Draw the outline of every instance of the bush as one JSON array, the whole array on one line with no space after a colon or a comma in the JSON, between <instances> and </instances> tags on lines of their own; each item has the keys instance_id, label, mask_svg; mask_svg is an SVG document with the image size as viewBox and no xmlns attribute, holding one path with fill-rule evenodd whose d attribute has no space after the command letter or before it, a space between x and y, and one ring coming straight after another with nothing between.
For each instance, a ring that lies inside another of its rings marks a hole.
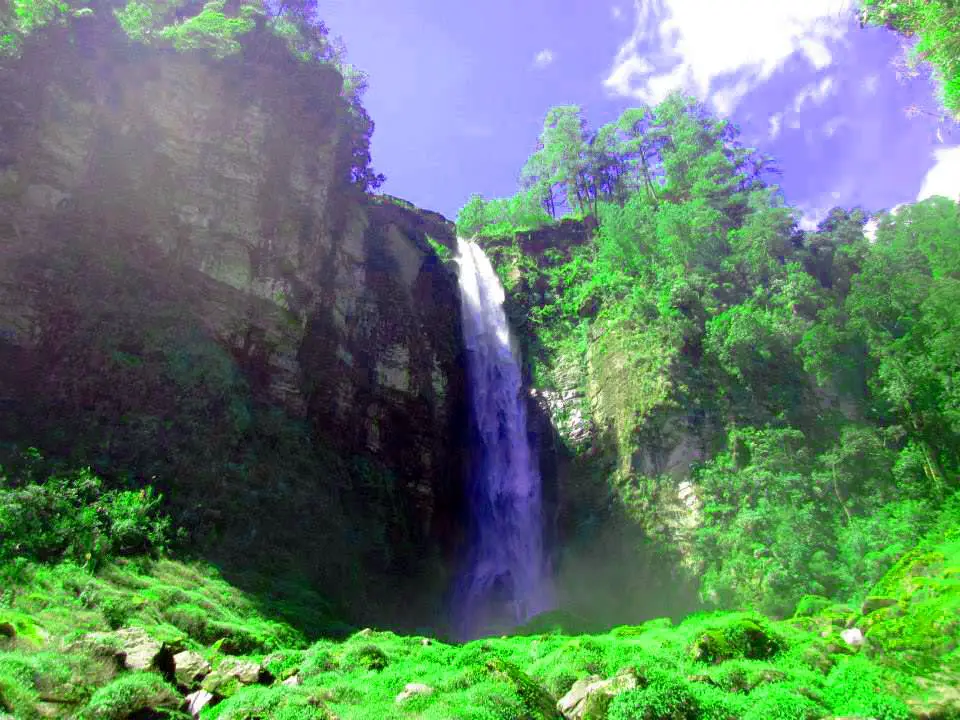
<instances>
[{"instance_id":1,"label":"bush","mask_svg":"<svg viewBox=\"0 0 960 720\"><path fill-rule=\"evenodd\" d=\"M619 695L612 702L608 715L611 720L658 720L665 718L680 720L694 720L701 716L699 704L689 684L679 677L665 673L651 673L646 679L647 685L641 689L630 690Z\"/></svg>"},{"instance_id":2,"label":"bush","mask_svg":"<svg viewBox=\"0 0 960 720\"><path fill-rule=\"evenodd\" d=\"M785 642L767 627L766 622L760 618L740 617L734 615L698 634L690 649L690 655L696 661L706 663L717 663L736 658L759 660L768 660L785 648Z\"/></svg>"},{"instance_id":3,"label":"bush","mask_svg":"<svg viewBox=\"0 0 960 720\"><path fill-rule=\"evenodd\" d=\"M131 717L162 717L157 710L177 710L181 703L181 698L174 688L165 682L159 675L138 672L124 675L98 690L94 693L85 709L78 716L84 720L120 720Z\"/></svg>"},{"instance_id":4,"label":"bush","mask_svg":"<svg viewBox=\"0 0 960 720\"><path fill-rule=\"evenodd\" d=\"M19 473L8 472L0 465L0 565L11 563L19 557L42 562L72 560L93 565L111 556L150 553L164 549L170 537L170 519L158 512L162 497L149 486L136 490L115 490L106 488L102 480L88 468L72 472L54 472L44 479L38 479L35 471L41 456L32 449L25 455L29 462Z\"/></svg>"}]
</instances>

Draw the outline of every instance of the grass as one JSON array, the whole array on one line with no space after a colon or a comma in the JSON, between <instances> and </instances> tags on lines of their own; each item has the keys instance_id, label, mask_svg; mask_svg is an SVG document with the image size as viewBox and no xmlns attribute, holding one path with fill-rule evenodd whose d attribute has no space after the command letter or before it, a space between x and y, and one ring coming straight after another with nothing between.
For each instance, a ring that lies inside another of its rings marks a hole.
<instances>
[{"instance_id":1,"label":"grass","mask_svg":"<svg viewBox=\"0 0 960 720\"><path fill-rule=\"evenodd\" d=\"M124 670L108 640L84 638L85 634L138 625L174 653L195 650L219 673L246 661L261 667L259 684L226 683L231 692L203 710L202 719L238 720L248 718L371 720L375 719L474 720L558 718L556 702L578 682L617 678L613 692L593 696L587 717L611 719L798 719L849 716L896 720L917 716L957 717L949 689L958 685L957 623L960 619L960 526L956 500L948 505L941 524L872 590L871 595L891 599L867 614L814 597L803 599L794 618L776 622L754 612L699 613L677 624L665 618L591 634L572 634L578 618L558 612L513 636L486 638L458 645L364 628L341 639L308 637L288 624L265 615L260 604L228 583L208 564L124 559L93 573L75 564L29 565L21 575L23 582L0 613L0 717L35 718L186 717L182 697L196 687L178 686L169 669L150 672ZM866 630L864 647L850 648L839 635L851 625ZM397 699L413 683L418 688Z\"/></svg>"}]
</instances>

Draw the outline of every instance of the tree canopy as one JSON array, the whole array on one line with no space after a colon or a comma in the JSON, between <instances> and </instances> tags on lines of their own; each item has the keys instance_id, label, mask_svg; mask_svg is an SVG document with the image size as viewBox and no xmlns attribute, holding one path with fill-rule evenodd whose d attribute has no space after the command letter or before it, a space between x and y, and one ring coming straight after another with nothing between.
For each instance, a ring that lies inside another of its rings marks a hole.
<instances>
[{"instance_id":1,"label":"tree canopy","mask_svg":"<svg viewBox=\"0 0 960 720\"><path fill-rule=\"evenodd\" d=\"M861 22L885 26L911 38L917 38L912 53L913 62L928 61L932 65L937 80L941 103L960 121L960 4L954 0L864 0L861 10Z\"/></svg>"},{"instance_id":2,"label":"tree canopy","mask_svg":"<svg viewBox=\"0 0 960 720\"><path fill-rule=\"evenodd\" d=\"M578 106L560 106L548 112L535 150L521 172L518 194L506 199L471 198L458 217L458 232L483 239L508 290L508 307L520 326L535 384L566 393L574 376L584 399L577 411L600 425L590 456L607 457L614 470L608 482L626 510L651 536L664 538L671 501L649 458L663 440L665 422L679 422L711 449L693 473L701 492L703 518L693 539L667 533L666 547L683 550L700 571L703 598L725 605L748 605L786 614L805 592L845 598L878 577L913 542L945 498L956 489L960 458L960 396L955 379L960 372L960 206L942 197L874 215L880 222L873 241L864 233L867 211L835 208L810 232L799 228L800 215L769 182L775 170L772 160L741 142L736 126L713 116L694 99L675 93L658 106L629 108L614 122L592 132ZM527 238L562 215L583 219L592 233L587 241L535 250Z\"/></svg>"}]
</instances>

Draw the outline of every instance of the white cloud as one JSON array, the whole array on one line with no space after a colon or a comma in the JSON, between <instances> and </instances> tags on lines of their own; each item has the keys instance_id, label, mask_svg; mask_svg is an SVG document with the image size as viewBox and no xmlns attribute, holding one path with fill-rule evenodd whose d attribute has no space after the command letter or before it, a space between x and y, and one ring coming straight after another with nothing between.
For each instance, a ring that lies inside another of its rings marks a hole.
<instances>
[{"instance_id":1,"label":"white cloud","mask_svg":"<svg viewBox=\"0 0 960 720\"><path fill-rule=\"evenodd\" d=\"M877 92L879 84L879 74L871 74L866 77L863 82L862 92L866 95L873 95Z\"/></svg>"},{"instance_id":2,"label":"white cloud","mask_svg":"<svg viewBox=\"0 0 960 720\"><path fill-rule=\"evenodd\" d=\"M818 83L805 86L797 94L794 99L793 111L799 113L808 102L812 102L819 105L823 103L829 95L835 92L835 83L832 77L824 77Z\"/></svg>"},{"instance_id":3,"label":"white cloud","mask_svg":"<svg viewBox=\"0 0 960 720\"><path fill-rule=\"evenodd\" d=\"M827 137L832 137L840 127L849 124L849 121L845 118L841 116L837 116L826 122L822 127L823 134Z\"/></svg>"},{"instance_id":4,"label":"white cloud","mask_svg":"<svg viewBox=\"0 0 960 720\"><path fill-rule=\"evenodd\" d=\"M807 231L815 231L820 222L827 214L829 208L810 208L804 212L798 223L800 228Z\"/></svg>"},{"instance_id":5,"label":"white cloud","mask_svg":"<svg viewBox=\"0 0 960 720\"><path fill-rule=\"evenodd\" d=\"M933 151L934 165L926 174L917 197L917 202L935 195L941 195L956 200L960 199L960 145L948 148L938 148Z\"/></svg>"},{"instance_id":6,"label":"white cloud","mask_svg":"<svg viewBox=\"0 0 960 720\"><path fill-rule=\"evenodd\" d=\"M863 229L864 235L871 243L875 241L877 229L879 225L879 218L875 216L869 219L865 224ZM904 204L898 204L889 209L889 213L892 215L896 215L898 211Z\"/></svg>"},{"instance_id":7,"label":"white cloud","mask_svg":"<svg viewBox=\"0 0 960 720\"><path fill-rule=\"evenodd\" d=\"M613 19L618 20L622 18L623 12L620 6L615 5L611 9L611 15Z\"/></svg>"},{"instance_id":8,"label":"white cloud","mask_svg":"<svg viewBox=\"0 0 960 720\"><path fill-rule=\"evenodd\" d=\"M553 62L555 58L554 53L549 49L544 49L537 53L534 59L534 65L538 68L545 68Z\"/></svg>"},{"instance_id":9,"label":"white cloud","mask_svg":"<svg viewBox=\"0 0 960 720\"><path fill-rule=\"evenodd\" d=\"M783 117L783 113L776 113L769 118L769 128L768 139L773 140L779 136L781 130Z\"/></svg>"},{"instance_id":10,"label":"white cloud","mask_svg":"<svg viewBox=\"0 0 960 720\"><path fill-rule=\"evenodd\" d=\"M802 53L816 69L825 69L832 61L827 40L841 38L849 22L848 6L852 0L807 0L801 3L784 0L742 0L736 3L708 3L701 0L635 0L636 22L632 35L620 47L605 83L610 92L652 104L660 101L672 90L681 89L722 105L726 113L732 111L747 92L768 78L796 53ZM733 74L739 75L736 82L723 82Z\"/></svg>"}]
</instances>

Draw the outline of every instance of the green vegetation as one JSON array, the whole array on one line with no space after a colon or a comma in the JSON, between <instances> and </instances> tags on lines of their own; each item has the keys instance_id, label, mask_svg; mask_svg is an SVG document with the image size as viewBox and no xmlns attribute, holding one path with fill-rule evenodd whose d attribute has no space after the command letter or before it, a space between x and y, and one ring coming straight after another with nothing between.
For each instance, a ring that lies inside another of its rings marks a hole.
<instances>
[{"instance_id":1,"label":"green vegetation","mask_svg":"<svg viewBox=\"0 0 960 720\"><path fill-rule=\"evenodd\" d=\"M594 718L800 718L858 716L898 720L934 708L950 677L939 676L940 687L921 675L924 660L956 658L955 608L958 601L957 501L953 502L909 561L906 557L873 591L902 596L902 607L895 615L873 608L865 616L850 610L850 624L869 627L864 648L849 647L838 637L844 626L831 607L776 623L756 613L708 613L694 616L677 625L664 618L599 634L572 636L558 628L546 634L483 639L460 645L366 629L339 640L310 638L258 610L257 605L208 566L142 558L107 563L94 573L73 563L27 564L13 599L0 613L0 708L18 718L43 717L55 706L55 717L126 718L150 710L157 717L182 717L182 695L199 687L214 688L217 701L203 710L201 718L468 718L473 719L560 718L555 703L572 689L611 678L608 694L593 686L588 704ZM137 647L152 644L145 667L124 668ZM203 669L191 675L177 666L186 651L194 653ZM917 584L930 588L922 604L915 604ZM315 610L323 609L323 600L314 596Z\"/></svg>"},{"instance_id":2,"label":"green vegetation","mask_svg":"<svg viewBox=\"0 0 960 720\"><path fill-rule=\"evenodd\" d=\"M86 468L77 472L44 476L45 468L37 450L32 450L22 458L22 467L15 475L0 468L0 563L6 564L25 559L39 561L69 560L94 566L113 556L163 551L170 538L170 520L157 511L161 498L150 485L134 490L107 490L102 480Z\"/></svg>"},{"instance_id":3,"label":"green vegetation","mask_svg":"<svg viewBox=\"0 0 960 720\"><path fill-rule=\"evenodd\" d=\"M941 102L948 111L960 119L960 5L954 0L865 0L861 11L861 22L885 26L909 37L916 37L917 42L912 50L912 63L929 62L934 70Z\"/></svg>"},{"instance_id":4,"label":"green vegetation","mask_svg":"<svg viewBox=\"0 0 960 720\"><path fill-rule=\"evenodd\" d=\"M460 234L481 238L503 281L533 383L542 391L565 444L560 506L562 607L507 636L460 644L353 627L360 611L404 625L403 616L439 615L439 591L405 586L432 562L432 528L412 528L411 496L390 470L365 457L341 457L267 397L276 339L244 335L213 341L187 298L196 278L160 289L117 252L108 263L91 262L66 211L49 222L65 241L37 267L29 256L17 270L37 285L36 376L50 379L41 393L16 395L20 416L1 418L3 436L46 448L60 463L4 446L0 478L0 718L188 718L184 696L202 689L213 696L201 720L289 719L557 720L581 704L585 720L960 718L960 493L960 243L960 206L941 197L880 214L875 239L864 236L865 211L834 209L815 230L800 230L798 214L767 181L774 165L693 99L676 94L656 107L636 107L594 132L576 105L551 109L514 197L489 200L473 195L456 219ZM383 182L368 162L371 122L360 102L366 79L347 64L310 2L0 0L0 68L6 71L52 38L73 43L91 22L112 39L230 62L262 32L298 70L337 66L345 81L339 119L350 141L350 187L365 192ZM921 36L918 53L939 68L946 107L957 109L955 11L951 2L890 3L867 2L866 17ZM430 523L456 525L451 499L429 496ZM451 250L420 229L440 262L451 262ZM310 401L337 403L331 386ZM79 281L104 293L67 293ZM411 207L385 196L369 205Z\"/></svg>"},{"instance_id":5,"label":"green vegetation","mask_svg":"<svg viewBox=\"0 0 960 720\"><path fill-rule=\"evenodd\" d=\"M45 29L64 28L72 35L78 22L93 23L110 31L118 30L132 42L160 48L172 48L180 52L205 51L218 60L243 52L243 39L256 29L265 27L284 42L291 55L306 64L335 66L343 78L343 96L347 109L341 124L348 137L350 159L348 182L363 191L377 189L386 178L371 168L370 145L374 124L362 104L362 98L368 86L365 74L347 62L344 44L340 39L330 40L328 28L318 16L316 0L298 0L276 3L257 0L209 0L205 2L186 0L14 0L0 3L0 65L15 63L31 37L42 39Z\"/></svg>"},{"instance_id":6,"label":"green vegetation","mask_svg":"<svg viewBox=\"0 0 960 720\"><path fill-rule=\"evenodd\" d=\"M539 149L527 164L518 197L537 200L547 221L561 205L593 231L575 242L551 221L532 229L528 215L507 221L486 208L516 206L516 198L489 204L475 196L458 217L459 232L482 236L504 282L535 386L574 398L552 411L578 467L566 492L576 498L574 541L591 527L636 524L670 564L682 563L699 582L701 601L713 606L751 608L784 618L807 594L855 603L921 537L956 484L960 428L954 378L960 367L959 207L939 197L880 216L875 242L864 236L865 212L834 209L815 231L800 231L797 214L764 179L770 161L739 143L735 126L715 119L693 99L675 95L656 108L633 109L595 133L588 130L578 108L557 108L548 113ZM699 505L695 510L677 502L675 473L662 460L682 441L704 449L692 473ZM569 419L576 414L591 433L574 433ZM611 491L619 500L614 508L602 501Z\"/></svg>"}]
</instances>

